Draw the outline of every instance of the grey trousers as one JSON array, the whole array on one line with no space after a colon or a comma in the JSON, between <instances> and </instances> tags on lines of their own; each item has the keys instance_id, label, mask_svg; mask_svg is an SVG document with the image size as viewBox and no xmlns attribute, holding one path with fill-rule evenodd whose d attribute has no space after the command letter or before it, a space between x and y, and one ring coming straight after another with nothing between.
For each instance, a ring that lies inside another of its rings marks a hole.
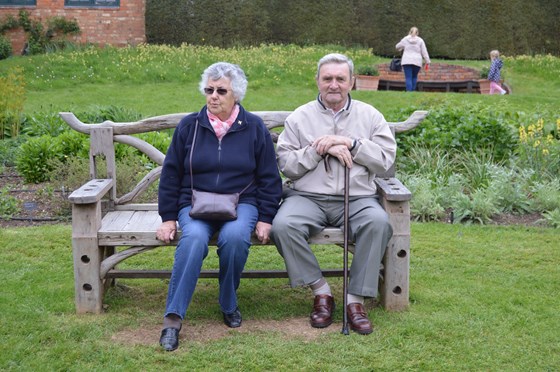
<instances>
[{"instance_id":1,"label":"grey trousers","mask_svg":"<svg viewBox=\"0 0 560 372\"><path fill-rule=\"evenodd\" d=\"M323 277L318 261L307 241L309 237L321 231L327 226L342 227L344 222L344 196L333 196L304 193L286 189L281 206L273 222L271 237L280 253L284 259L292 287L308 285ZM378 286L380 266L388 242L392 235L392 230L387 213L383 209L375 197L351 197L349 205L349 237L356 244L349 275L348 293L368 297L376 297L378 293Z\"/></svg>"}]
</instances>

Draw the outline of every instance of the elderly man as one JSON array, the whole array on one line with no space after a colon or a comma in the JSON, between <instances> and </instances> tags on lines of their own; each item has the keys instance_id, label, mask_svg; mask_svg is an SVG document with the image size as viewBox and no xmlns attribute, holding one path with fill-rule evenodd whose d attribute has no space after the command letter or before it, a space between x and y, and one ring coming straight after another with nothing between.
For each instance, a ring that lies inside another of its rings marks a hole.
<instances>
[{"instance_id":1,"label":"elderly man","mask_svg":"<svg viewBox=\"0 0 560 372\"><path fill-rule=\"evenodd\" d=\"M355 252L350 269L347 302L348 319L351 330L361 334L369 334L374 330L363 306L364 298L377 296L379 270L386 246L392 235L392 229L387 216L375 196L376 190L373 181L375 174L389 169L394 162L396 151L396 143L389 127L382 114L369 104L352 99L349 93L353 85L353 62L342 54L328 54L319 61L316 77L319 94L317 99L298 108L286 119L285 128L277 142L277 160L282 173L292 181L291 186L285 189L281 206L273 222L271 236L285 262L292 286L310 286L314 296L314 303L310 318L310 325L319 329L331 325L335 303L328 283L323 276L318 262L307 241L310 236L318 233L328 225L339 226L343 225L344 197L344 167L350 168L349 236L355 243Z\"/></svg>"}]
</instances>

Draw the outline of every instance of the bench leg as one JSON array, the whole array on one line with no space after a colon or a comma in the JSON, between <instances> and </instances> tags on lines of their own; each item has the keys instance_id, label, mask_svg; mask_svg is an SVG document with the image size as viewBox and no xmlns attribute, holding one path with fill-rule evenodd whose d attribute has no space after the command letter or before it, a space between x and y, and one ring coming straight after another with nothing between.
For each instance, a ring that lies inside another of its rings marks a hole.
<instances>
[{"instance_id":1,"label":"bench leg","mask_svg":"<svg viewBox=\"0 0 560 372\"><path fill-rule=\"evenodd\" d=\"M103 254L103 249L98 246L97 232L101 222L101 210L100 203L95 203L91 204L74 204L72 214L72 237L74 268L75 288L75 303L77 313L102 313L103 285L100 275L100 266Z\"/></svg>"},{"instance_id":2,"label":"bench leg","mask_svg":"<svg viewBox=\"0 0 560 372\"><path fill-rule=\"evenodd\" d=\"M393 236L388 244L384 258L384 268L383 279L380 283L381 303L384 308L389 311L399 311L404 310L408 307L409 301L409 274L410 252L410 213L408 201L402 201L396 202L392 201L382 200L383 206L389 215L393 231Z\"/></svg>"}]
</instances>

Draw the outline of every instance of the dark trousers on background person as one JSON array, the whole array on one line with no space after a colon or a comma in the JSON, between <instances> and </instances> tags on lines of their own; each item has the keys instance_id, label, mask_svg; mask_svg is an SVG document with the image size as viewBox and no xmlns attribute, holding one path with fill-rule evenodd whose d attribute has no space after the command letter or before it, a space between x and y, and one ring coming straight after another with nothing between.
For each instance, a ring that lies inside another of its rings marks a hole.
<instances>
[{"instance_id":1,"label":"dark trousers on background person","mask_svg":"<svg viewBox=\"0 0 560 372\"><path fill-rule=\"evenodd\" d=\"M408 65L408 64L402 66L404 71L405 77L406 87L406 91L414 91L416 90L417 80L418 74L421 68L419 66L413 65Z\"/></svg>"}]
</instances>

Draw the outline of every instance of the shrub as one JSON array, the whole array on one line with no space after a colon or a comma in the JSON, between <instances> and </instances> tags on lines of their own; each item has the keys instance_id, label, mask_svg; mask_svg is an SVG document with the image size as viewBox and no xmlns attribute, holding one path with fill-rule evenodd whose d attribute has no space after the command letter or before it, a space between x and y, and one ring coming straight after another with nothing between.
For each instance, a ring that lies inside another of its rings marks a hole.
<instances>
[{"instance_id":1,"label":"shrub","mask_svg":"<svg viewBox=\"0 0 560 372\"><path fill-rule=\"evenodd\" d=\"M48 180L48 173L52 170L50 160L62 157L60 143L47 135L31 138L20 146L16 160L16 168L20 174L24 177L25 182L34 183L40 183Z\"/></svg>"},{"instance_id":2,"label":"shrub","mask_svg":"<svg viewBox=\"0 0 560 372\"><path fill-rule=\"evenodd\" d=\"M44 113L36 113L27 117L21 131L24 134L35 137L36 136L48 135L52 137L55 137L66 131L70 131L70 128L56 112L48 112Z\"/></svg>"},{"instance_id":3,"label":"shrub","mask_svg":"<svg viewBox=\"0 0 560 372\"><path fill-rule=\"evenodd\" d=\"M500 212L498 205L498 196L491 189L477 189L470 195L462 194L457 196L455 201L453 210L454 214L454 222L458 223L463 222L469 223L476 222L482 224L490 222L492 216Z\"/></svg>"},{"instance_id":4,"label":"shrub","mask_svg":"<svg viewBox=\"0 0 560 372\"><path fill-rule=\"evenodd\" d=\"M403 154L406 155L408 151L416 142L428 148L437 148L445 152L453 153L457 151L472 151L478 149L485 149L491 152L493 158L498 161L509 158L516 146L515 131L518 125L518 117L514 114L503 113L492 108L475 105L464 106L458 105L443 104L429 109L430 113L420 126L413 130L399 135L397 140Z\"/></svg>"},{"instance_id":5,"label":"shrub","mask_svg":"<svg viewBox=\"0 0 560 372\"><path fill-rule=\"evenodd\" d=\"M17 151L19 147L25 140L23 136L19 136L15 138L11 138L0 140L0 166L14 166L15 164Z\"/></svg>"},{"instance_id":6,"label":"shrub","mask_svg":"<svg viewBox=\"0 0 560 372\"><path fill-rule=\"evenodd\" d=\"M19 136L20 126L20 115L23 110L23 106L25 101L25 84L23 74L23 69L20 67L16 67L8 71L7 77L0 76L0 139Z\"/></svg>"},{"instance_id":7,"label":"shrub","mask_svg":"<svg viewBox=\"0 0 560 372\"><path fill-rule=\"evenodd\" d=\"M553 209L555 210L544 212L543 215L544 219L547 223L549 225L555 228L560 228L560 208Z\"/></svg>"},{"instance_id":8,"label":"shrub","mask_svg":"<svg viewBox=\"0 0 560 372\"><path fill-rule=\"evenodd\" d=\"M5 187L0 190L0 219L6 219L11 218L14 214L18 212L19 208L19 204L18 199L9 195L9 188Z\"/></svg>"},{"instance_id":9,"label":"shrub","mask_svg":"<svg viewBox=\"0 0 560 372\"><path fill-rule=\"evenodd\" d=\"M531 202L531 206L533 210L542 212L560 208L560 178L557 177L551 180L542 180L534 184L530 189L532 197Z\"/></svg>"},{"instance_id":10,"label":"shrub","mask_svg":"<svg viewBox=\"0 0 560 372\"><path fill-rule=\"evenodd\" d=\"M442 219L445 214L444 208L437 202L437 196L430 180L419 176L413 176L404 178L403 180L411 192L413 196L410 207L412 216L414 220L423 222L430 221L437 221Z\"/></svg>"},{"instance_id":11,"label":"shrub","mask_svg":"<svg viewBox=\"0 0 560 372\"><path fill-rule=\"evenodd\" d=\"M5 59L11 56L13 52L11 44L9 40L4 36L0 34L0 60L1 60Z\"/></svg>"}]
</instances>

